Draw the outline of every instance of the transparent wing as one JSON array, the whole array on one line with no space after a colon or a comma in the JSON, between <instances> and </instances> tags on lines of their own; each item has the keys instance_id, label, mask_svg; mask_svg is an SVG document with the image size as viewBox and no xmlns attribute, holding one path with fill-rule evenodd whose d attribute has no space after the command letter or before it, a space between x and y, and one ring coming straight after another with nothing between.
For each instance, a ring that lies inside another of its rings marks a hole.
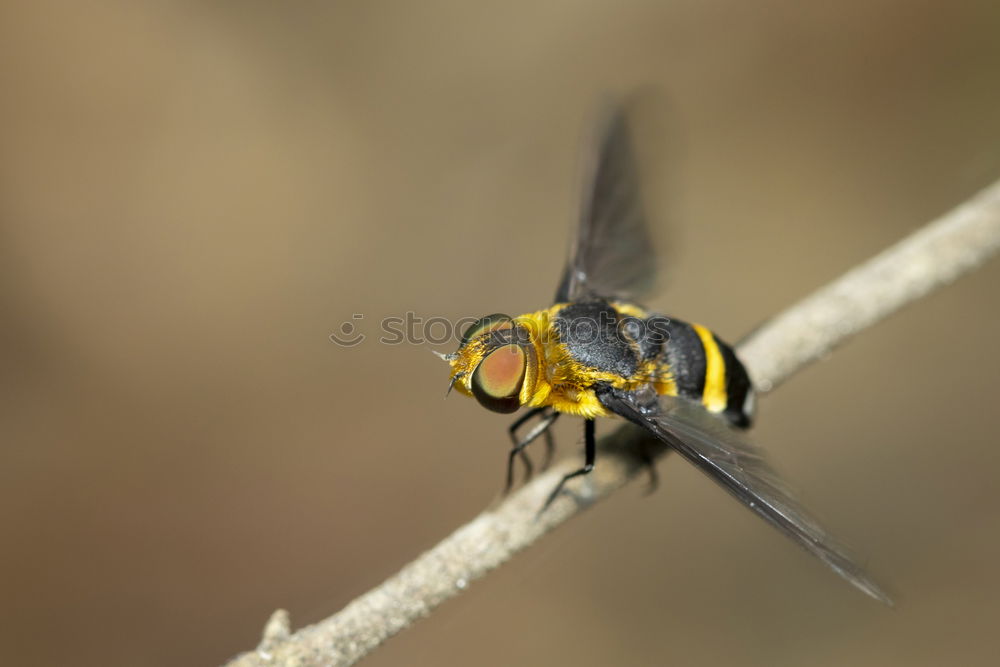
<instances>
[{"instance_id":1,"label":"transparent wing","mask_svg":"<svg viewBox=\"0 0 1000 667\"><path fill-rule=\"evenodd\" d=\"M608 409L648 430L706 473L758 515L824 562L847 581L874 598L891 605L891 599L865 572L853 559L848 550L833 539L793 497L759 449L744 439L720 419L687 400L652 396L644 392L627 392L609 388L597 392L601 401Z\"/></svg>"},{"instance_id":2,"label":"transparent wing","mask_svg":"<svg viewBox=\"0 0 1000 667\"><path fill-rule=\"evenodd\" d=\"M599 126L588 169L588 178L578 228L556 296L556 302L576 301L591 296L628 298L641 294L652 286L655 278L655 259L639 195L639 182L627 119L621 106L608 110Z\"/></svg>"}]
</instances>

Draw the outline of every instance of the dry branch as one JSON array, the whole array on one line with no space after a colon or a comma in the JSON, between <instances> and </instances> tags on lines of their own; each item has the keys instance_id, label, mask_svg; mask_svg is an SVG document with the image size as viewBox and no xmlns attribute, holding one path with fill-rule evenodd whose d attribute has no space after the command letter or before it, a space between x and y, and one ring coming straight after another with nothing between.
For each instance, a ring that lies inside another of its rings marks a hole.
<instances>
[{"instance_id":1,"label":"dry branch","mask_svg":"<svg viewBox=\"0 0 1000 667\"><path fill-rule=\"evenodd\" d=\"M409 625L583 509L624 485L642 466L636 452L639 435L629 427L625 427L601 441L602 455L594 473L572 487L577 495L560 497L541 517L536 513L562 475L580 466L575 458L566 459L458 530L382 584L353 601L339 613L290 634L287 613L279 610L269 621L259 648L232 659L228 667L274 666L327 667L352 665L387 639ZM798 370L825 355L838 344L905 305L986 262L1000 247L1000 181L954 210L821 289L759 328L737 347L740 356L760 391L769 391Z\"/></svg>"}]
</instances>

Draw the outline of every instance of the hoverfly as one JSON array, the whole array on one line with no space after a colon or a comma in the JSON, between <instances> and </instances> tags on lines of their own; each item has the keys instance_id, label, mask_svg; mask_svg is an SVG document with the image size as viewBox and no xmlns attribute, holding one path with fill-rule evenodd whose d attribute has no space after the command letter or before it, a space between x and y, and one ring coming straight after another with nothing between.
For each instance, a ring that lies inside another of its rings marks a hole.
<instances>
[{"instance_id":1,"label":"hoverfly","mask_svg":"<svg viewBox=\"0 0 1000 667\"><path fill-rule=\"evenodd\" d=\"M705 327L651 313L631 300L652 284L655 260L639 198L638 178L625 112L613 108L600 125L591 159L588 185L574 243L551 307L515 317L496 313L480 319L466 330L456 353L442 356L451 364L451 387L474 398L488 410L509 414L523 407L529 410L509 427L514 445L508 456L507 489L511 487L513 463L529 444L544 434L551 451L549 428L562 413L583 417L585 465L562 478L541 509L548 507L570 479L592 472L596 458L595 418L617 416L633 422L706 473L751 510L817 557L864 593L891 605L890 599L789 493L760 450L740 435L753 419L754 391L748 375L733 349ZM520 438L516 432L532 419L537 422Z\"/></svg>"}]
</instances>

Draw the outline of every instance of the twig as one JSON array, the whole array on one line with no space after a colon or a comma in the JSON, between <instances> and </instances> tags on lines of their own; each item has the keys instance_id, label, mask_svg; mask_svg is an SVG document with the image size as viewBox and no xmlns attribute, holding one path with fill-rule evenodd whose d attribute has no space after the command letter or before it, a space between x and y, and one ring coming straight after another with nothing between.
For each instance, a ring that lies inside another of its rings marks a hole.
<instances>
[{"instance_id":1,"label":"twig","mask_svg":"<svg viewBox=\"0 0 1000 667\"><path fill-rule=\"evenodd\" d=\"M906 305L981 265L1000 249L1000 182L996 182L964 203L788 309L751 334L737 347L758 391L770 391L798 370L827 354L840 343Z\"/></svg>"},{"instance_id":2,"label":"twig","mask_svg":"<svg viewBox=\"0 0 1000 667\"><path fill-rule=\"evenodd\" d=\"M540 517L537 512L559 478L580 464L571 456L458 530L392 577L327 619L289 635L287 614L279 610L272 618L259 648L231 660L228 667L275 666L344 666L354 664L387 639L403 629L571 517L622 486L642 468L638 434L627 426L601 441L602 455L594 472L575 488L578 496L562 496ZM738 352L760 391L769 391L798 370L823 356L838 344L905 305L982 264L1000 248L1000 182L995 183L964 204L821 289L759 328L738 346Z\"/></svg>"}]
</instances>

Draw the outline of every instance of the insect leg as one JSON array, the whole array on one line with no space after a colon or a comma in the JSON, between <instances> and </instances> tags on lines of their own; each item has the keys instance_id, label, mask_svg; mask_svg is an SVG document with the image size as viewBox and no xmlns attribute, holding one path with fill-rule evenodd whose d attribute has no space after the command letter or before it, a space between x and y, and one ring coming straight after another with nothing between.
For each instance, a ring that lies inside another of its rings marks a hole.
<instances>
[{"instance_id":1,"label":"insect leg","mask_svg":"<svg viewBox=\"0 0 1000 667\"><path fill-rule=\"evenodd\" d=\"M566 482L572 478L590 473L593 470L596 456L595 422L592 418L585 421L584 437L585 435L585 463L583 467L571 473L565 475L560 481L548 498L540 511L543 512L554 500L562 490Z\"/></svg>"},{"instance_id":2,"label":"insect leg","mask_svg":"<svg viewBox=\"0 0 1000 667\"><path fill-rule=\"evenodd\" d=\"M549 428L559 416L558 412L547 413L548 408L542 407L531 410L516 420L509 428L509 434L515 446L509 452L505 489L503 493L509 492L513 482L513 468L515 457L520 454L525 465L526 471L526 479L530 478L533 472L533 467L524 450L528 445L544 433L547 445L546 466L551 456L551 451L554 447L552 436ZM541 414L542 418L529 431L522 439L517 437L516 430L531 418Z\"/></svg>"},{"instance_id":3,"label":"insect leg","mask_svg":"<svg viewBox=\"0 0 1000 667\"><path fill-rule=\"evenodd\" d=\"M547 470L551 463L555 452L555 447L554 438L550 429L546 429L543 434L545 439L545 457L541 466L541 470Z\"/></svg>"},{"instance_id":4,"label":"insect leg","mask_svg":"<svg viewBox=\"0 0 1000 667\"><path fill-rule=\"evenodd\" d=\"M647 441L643 441L640 445L639 454L644 465L648 470L649 480L646 491L646 495L652 494L659 487L659 478L652 446Z\"/></svg>"}]
</instances>

